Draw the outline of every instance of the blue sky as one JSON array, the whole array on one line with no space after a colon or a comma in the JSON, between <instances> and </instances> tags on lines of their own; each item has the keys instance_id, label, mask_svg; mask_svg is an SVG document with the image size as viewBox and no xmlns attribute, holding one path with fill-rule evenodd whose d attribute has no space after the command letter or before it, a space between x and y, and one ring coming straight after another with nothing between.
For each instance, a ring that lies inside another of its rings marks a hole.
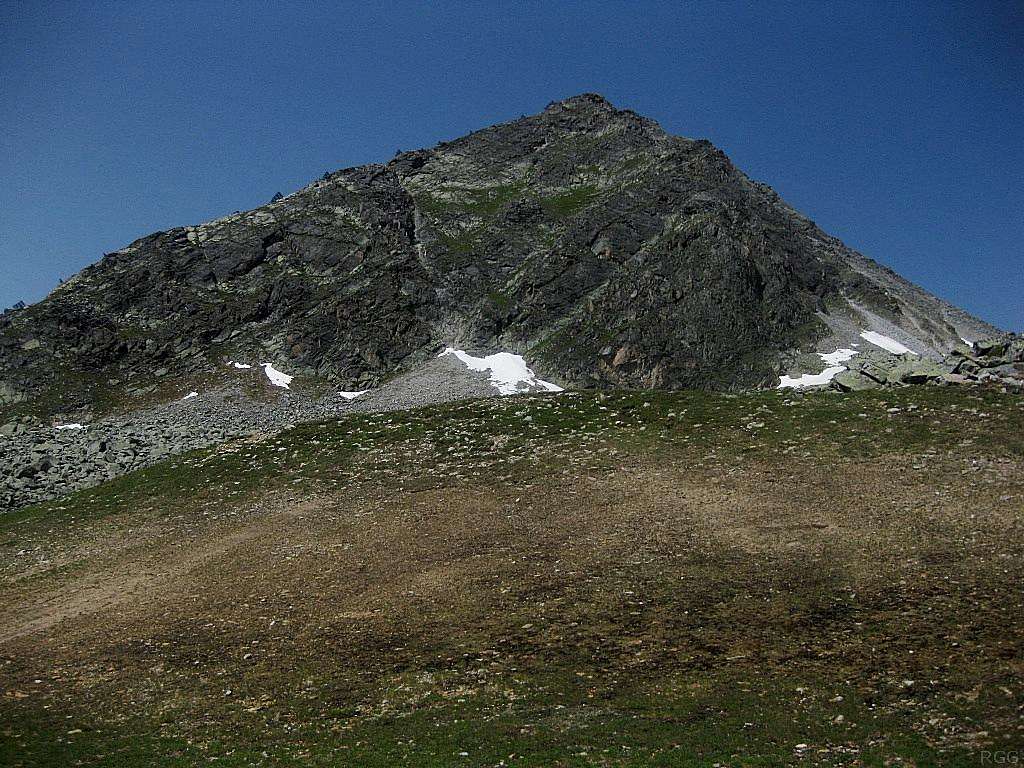
<instances>
[{"instance_id":1,"label":"blue sky","mask_svg":"<svg viewBox=\"0 0 1024 768\"><path fill-rule=\"evenodd\" d=\"M0 306L41 298L57 281L144 234L260 205L278 191L290 192L329 170L374 161L542 109L550 101L590 90L657 120L672 133L711 139L753 178L768 183L830 233L938 294L1007 329L1024 331L1024 4L1017 2L788 3L574 2L387 3L213 2L49 3L0 1L0 276Z\"/></svg>"}]
</instances>

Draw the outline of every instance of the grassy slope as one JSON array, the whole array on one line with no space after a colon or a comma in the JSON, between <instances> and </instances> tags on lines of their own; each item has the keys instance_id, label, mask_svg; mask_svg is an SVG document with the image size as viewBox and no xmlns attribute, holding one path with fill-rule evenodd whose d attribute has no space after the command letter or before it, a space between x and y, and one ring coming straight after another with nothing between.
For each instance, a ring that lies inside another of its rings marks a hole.
<instances>
[{"instance_id":1,"label":"grassy slope","mask_svg":"<svg viewBox=\"0 0 1024 768\"><path fill-rule=\"evenodd\" d=\"M727 396L702 393L577 394L487 401L297 427L273 438L198 453L0 520L0 644L0 765L192 765L211 758L224 765L679 765L740 764L977 765L983 749L1012 748L1022 741L1021 539L1024 402L982 391L915 388L892 393Z\"/></svg>"}]
</instances>

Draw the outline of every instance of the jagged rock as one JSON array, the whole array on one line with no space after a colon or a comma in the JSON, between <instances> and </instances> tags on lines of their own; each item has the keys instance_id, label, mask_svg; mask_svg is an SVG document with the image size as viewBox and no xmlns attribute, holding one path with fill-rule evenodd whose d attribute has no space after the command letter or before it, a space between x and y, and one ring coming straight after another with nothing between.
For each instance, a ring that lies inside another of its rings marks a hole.
<instances>
[{"instance_id":1,"label":"jagged rock","mask_svg":"<svg viewBox=\"0 0 1024 768\"><path fill-rule=\"evenodd\" d=\"M901 357L885 352L878 351L859 354L847 363L849 369L855 371L881 385L899 383L898 375L895 373L902 362Z\"/></svg>"},{"instance_id":2,"label":"jagged rock","mask_svg":"<svg viewBox=\"0 0 1024 768\"><path fill-rule=\"evenodd\" d=\"M992 375L1003 377L1012 377L1024 375L1024 367L1019 363L1002 363L1002 364L986 368L986 372Z\"/></svg>"},{"instance_id":3,"label":"jagged rock","mask_svg":"<svg viewBox=\"0 0 1024 768\"><path fill-rule=\"evenodd\" d=\"M24 479L33 478L40 474L47 472L54 466L53 457L47 454L33 456L31 460L20 468L16 473L16 477Z\"/></svg>"}]
</instances>

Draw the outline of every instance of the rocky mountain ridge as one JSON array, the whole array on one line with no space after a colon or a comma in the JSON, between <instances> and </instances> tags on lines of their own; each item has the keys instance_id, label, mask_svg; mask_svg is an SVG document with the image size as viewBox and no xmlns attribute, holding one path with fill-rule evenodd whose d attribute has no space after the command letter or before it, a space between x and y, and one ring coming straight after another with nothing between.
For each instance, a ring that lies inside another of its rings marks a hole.
<instances>
[{"instance_id":1,"label":"rocky mountain ridge","mask_svg":"<svg viewBox=\"0 0 1024 768\"><path fill-rule=\"evenodd\" d=\"M450 343L479 352L506 350L523 354L545 378L573 387L734 388L775 386L786 371L800 371L807 354L856 345L866 329L896 340L924 357L939 359L961 343L992 335L996 329L929 294L830 237L766 186L750 180L708 141L670 136L654 122L590 93L550 104L543 112L376 164L341 170L254 210L149 235L89 266L40 303L0 317L0 407L10 414L117 408L126 395L147 395L167 381L201 382L231 359L272 360L279 368L324 388L371 389L428 361Z\"/></svg>"}]
</instances>

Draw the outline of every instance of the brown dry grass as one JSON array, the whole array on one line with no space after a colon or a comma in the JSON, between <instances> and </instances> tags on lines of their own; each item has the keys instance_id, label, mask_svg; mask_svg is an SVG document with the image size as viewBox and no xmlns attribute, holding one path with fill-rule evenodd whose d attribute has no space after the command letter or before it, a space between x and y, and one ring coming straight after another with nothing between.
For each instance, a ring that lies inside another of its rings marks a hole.
<instances>
[{"instance_id":1,"label":"brown dry grass","mask_svg":"<svg viewBox=\"0 0 1024 768\"><path fill-rule=\"evenodd\" d=\"M691 764L664 760L665 735L637 730L629 760L575 756L593 726L651 706L715 695L724 729L735 729L726 710L778 698L777 719L815 705L800 717L830 730L802 751L778 723L778 752L733 752L739 764L760 755L769 761L868 764L885 759L945 761L1024 741L1024 604L1020 587L1024 573L1024 460L966 445L862 457L744 454L715 457L683 450L624 452L615 463L564 475L557 465L520 481L440 482L425 489L359 484L309 495L278 489L223 515L201 519L129 511L45 533L50 567L6 565L0 613L0 680L9 712L48 711L85 730L147 727L178 744L168 755L215 755L244 764L333 761L377 733L382 752L425 738L416 718L428 712L446 722L477 716L484 722L511 717L522 735L566 744L549 753L534 745L536 764ZM542 696L565 697L558 725L539 725L533 702ZM20 723L6 735L29 752L33 726ZM845 710L831 699L839 689L857 708L833 723ZM451 754L433 763L411 748L409 764L450 764ZM721 732L727 761L738 734ZM692 714L679 721L677 741L693 727ZM473 755L454 764L497 764ZM721 703L744 690L743 704ZM366 751L360 765L385 758Z\"/></svg>"}]
</instances>

